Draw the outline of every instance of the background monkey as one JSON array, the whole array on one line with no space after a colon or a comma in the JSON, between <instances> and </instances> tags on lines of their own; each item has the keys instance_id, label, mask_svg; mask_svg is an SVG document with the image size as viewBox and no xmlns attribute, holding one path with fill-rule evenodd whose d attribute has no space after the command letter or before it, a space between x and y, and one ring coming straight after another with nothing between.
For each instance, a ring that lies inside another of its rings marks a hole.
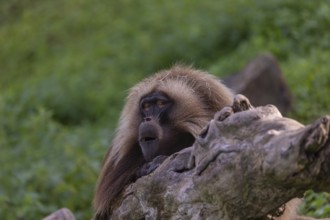
<instances>
[{"instance_id":1,"label":"background monkey","mask_svg":"<svg viewBox=\"0 0 330 220\"><path fill-rule=\"evenodd\" d=\"M233 95L229 89L225 86L215 77L204 72L187 67L175 66L171 69L162 71L146 79L139 83L131 89L121 115L118 128L111 147L105 157L102 169L99 177L94 200L94 206L96 211L96 215L95 219L107 219L111 213L111 209L115 206L116 198L125 187L137 178L136 173L142 165L159 155L169 155L192 145L196 137L207 123L212 119L214 114L225 106L231 105L233 101Z\"/></svg>"}]
</instances>

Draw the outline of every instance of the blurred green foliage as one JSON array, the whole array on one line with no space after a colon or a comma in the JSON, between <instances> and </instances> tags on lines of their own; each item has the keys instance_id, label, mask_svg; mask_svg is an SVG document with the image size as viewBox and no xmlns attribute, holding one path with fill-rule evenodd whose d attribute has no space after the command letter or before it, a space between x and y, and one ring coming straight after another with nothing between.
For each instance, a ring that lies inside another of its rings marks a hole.
<instances>
[{"instance_id":1,"label":"blurred green foliage","mask_svg":"<svg viewBox=\"0 0 330 220\"><path fill-rule=\"evenodd\" d=\"M294 107L289 116L307 123L330 111L330 62L330 2L321 0L310 1L276 0L265 1L259 0L216 1L210 0L155 1L147 0L142 1L124 0L120 1L60 0L1 0L0 5L0 210L0 219L39 219L57 209L65 206L74 211L77 219L90 219L92 196L102 158L110 142L128 88L148 74L178 62L188 63L222 76L237 71L257 55L264 52L271 52L277 57L294 96ZM303 212L317 217L330 216L329 195L308 192Z\"/></svg>"}]
</instances>

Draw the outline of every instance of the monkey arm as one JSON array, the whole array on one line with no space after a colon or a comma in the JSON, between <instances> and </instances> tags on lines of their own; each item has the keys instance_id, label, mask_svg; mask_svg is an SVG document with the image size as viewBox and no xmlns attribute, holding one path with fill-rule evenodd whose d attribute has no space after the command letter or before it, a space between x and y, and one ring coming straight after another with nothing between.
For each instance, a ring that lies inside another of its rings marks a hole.
<instances>
[{"instance_id":1,"label":"monkey arm","mask_svg":"<svg viewBox=\"0 0 330 220\"><path fill-rule=\"evenodd\" d=\"M121 205L113 212L112 219L194 219L261 219L291 199L301 195L308 189L320 191L330 191L330 143L329 139L330 127L330 116L323 117L312 124L305 126L293 120L282 117L276 107L270 105L262 107L254 108L247 103L238 100L238 106L226 109L216 115L207 128L197 140L192 148L187 148L169 157L152 173L139 179L124 191L121 200ZM286 219L299 219L292 217ZM186 164L190 165L187 170Z\"/></svg>"}]
</instances>

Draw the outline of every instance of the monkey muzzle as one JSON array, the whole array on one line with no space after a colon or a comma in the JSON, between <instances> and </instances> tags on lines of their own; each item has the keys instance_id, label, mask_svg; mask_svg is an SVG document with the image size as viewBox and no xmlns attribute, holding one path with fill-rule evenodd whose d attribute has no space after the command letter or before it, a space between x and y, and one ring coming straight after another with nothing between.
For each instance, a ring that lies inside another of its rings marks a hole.
<instances>
[{"instance_id":1,"label":"monkey muzzle","mask_svg":"<svg viewBox=\"0 0 330 220\"><path fill-rule=\"evenodd\" d=\"M141 148L143 156L146 161L150 161L154 158L159 155L160 147L161 126L154 120L145 120L140 124L139 129L139 144Z\"/></svg>"}]
</instances>

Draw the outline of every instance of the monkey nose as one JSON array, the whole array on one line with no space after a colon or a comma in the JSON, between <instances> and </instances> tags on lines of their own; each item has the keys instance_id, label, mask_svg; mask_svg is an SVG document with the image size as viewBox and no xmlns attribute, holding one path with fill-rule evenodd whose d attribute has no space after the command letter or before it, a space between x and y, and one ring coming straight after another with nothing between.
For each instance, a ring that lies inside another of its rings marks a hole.
<instances>
[{"instance_id":1,"label":"monkey nose","mask_svg":"<svg viewBox=\"0 0 330 220\"><path fill-rule=\"evenodd\" d=\"M145 116L144 121L151 121L153 119L150 117L146 117Z\"/></svg>"}]
</instances>

